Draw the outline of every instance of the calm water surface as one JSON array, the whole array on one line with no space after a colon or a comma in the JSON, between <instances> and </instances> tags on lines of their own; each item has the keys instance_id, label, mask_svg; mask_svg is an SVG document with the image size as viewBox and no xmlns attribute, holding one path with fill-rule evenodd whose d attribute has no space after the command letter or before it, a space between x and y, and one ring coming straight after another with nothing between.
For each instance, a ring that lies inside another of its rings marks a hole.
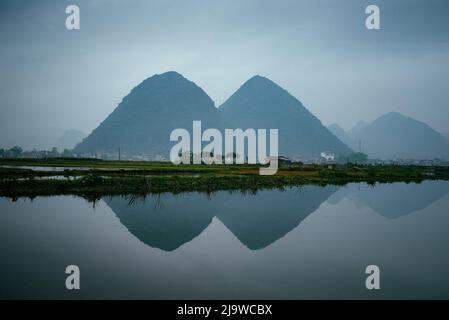
<instances>
[{"instance_id":1,"label":"calm water surface","mask_svg":"<svg viewBox=\"0 0 449 320\"><path fill-rule=\"evenodd\" d=\"M143 199L128 197L106 197L93 204L81 198L65 196L13 200L0 197L0 298L153 298L162 299L227 298L232 299L369 298L449 298L449 182L425 182L421 184L385 184L372 187L365 184L351 184L343 187L331 186L325 187L309 186L281 191L260 191L255 194L220 192L211 195L192 193L178 195L164 194ZM381 290L369 292L365 287L365 267L371 264L379 265L381 272ZM81 291L68 291L65 287L65 267L72 264L79 266L81 273Z\"/></svg>"}]
</instances>

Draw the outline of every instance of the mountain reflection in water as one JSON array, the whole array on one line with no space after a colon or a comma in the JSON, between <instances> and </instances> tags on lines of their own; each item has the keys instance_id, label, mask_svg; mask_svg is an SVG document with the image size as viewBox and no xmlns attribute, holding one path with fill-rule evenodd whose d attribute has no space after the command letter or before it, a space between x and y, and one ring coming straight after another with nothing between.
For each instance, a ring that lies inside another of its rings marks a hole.
<instances>
[{"instance_id":1,"label":"mountain reflection in water","mask_svg":"<svg viewBox=\"0 0 449 320\"><path fill-rule=\"evenodd\" d=\"M449 298L449 281L446 275L449 267L449 182L427 181L420 184L393 183L370 186L364 183L341 186L310 186L281 190L263 190L253 193L232 192L167 194L138 197L104 197L93 205L82 198L70 196L36 197L30 200L21 198L14 201L8 198L0 199L0 298L77 299L271 299L416 298ZM381 290L374 292L365 289L365 267L372 263L381 268ZM79 266L81 271L81 291L68 291L65 286L65 267L72 264Z\"/></svg>"},{"instance_id":2,"label":"mountain reflection in water","mask_svg":"<svg viewBox=\"0 0 449 320\"><path fill-rule=\"evenodd\" d=\"M351 184L342 187L334 186L306 186L278 192L267 190L259 191L255 194L241 193L220 192L210 195L198 193L189 193L174 195L168 193L140 199L121 197L104 197L104 201L118 217L120 221L134 236L147 245L167 251L173 251L201 234L211 223L214 217L218 218L245 246L252 250L263 249L286 235L317 209L325 201L331 204L336 204L346 197L352 201L359 208L367 206L380 215L390 219L395 219L425 208L445 195L449 190L449 184L425 183L409 184L404 183L384 184L379 187L362 184Z\"/></svg>"}]
</instances>

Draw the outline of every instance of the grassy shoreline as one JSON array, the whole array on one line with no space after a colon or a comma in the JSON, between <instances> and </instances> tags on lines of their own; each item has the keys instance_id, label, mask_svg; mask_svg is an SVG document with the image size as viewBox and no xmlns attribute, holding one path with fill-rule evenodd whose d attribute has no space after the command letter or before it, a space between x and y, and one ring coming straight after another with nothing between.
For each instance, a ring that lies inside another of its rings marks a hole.
<instances>
[{"instance_id":1,"label":"grassy shoreline","mask_svg":"<svg viewBox=\"0 0 449 320\"><path fill-rule=\"evenodd\" d=\"M258 166L244 165L186 165L176 166L169 163L151 162L110 161L75 159L0 159L0 195L11 198L59 195L77 195L89 198L96 198L107 195L127 195L134 194L141 195L168 192L174 193L189 192L214 192L223 190L248 191L252 192L262 189L278 189L308 185L342 185L353 182L379 183L408 182L418 183L427 180L449 180L449 167L383 166L332 165L334 166L307 165L282 167L275 176L258 176ZM55 167L64 167L64 169L44 171L19 168L20 166ZM1 166L13 166L7 168Z\"/></svg>"}]
</instances>

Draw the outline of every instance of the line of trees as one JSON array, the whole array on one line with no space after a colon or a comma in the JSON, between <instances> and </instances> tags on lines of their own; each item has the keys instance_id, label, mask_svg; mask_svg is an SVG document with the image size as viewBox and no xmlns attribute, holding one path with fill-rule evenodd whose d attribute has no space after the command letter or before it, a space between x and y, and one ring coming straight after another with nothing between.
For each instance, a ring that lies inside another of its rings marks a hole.
<instances>
[{"instance_id":1,"label":"line of trees","mask_svg":"<svg viewBox=\"0 0 449 320\"><path fill-rule=\"evenodd\" d=\"M9 149L5 148L0 148L0 158L36 158L59 157L71 157L72 155L71 151L67 149L59 153L57 149L58 148L54 147L50 150L36 150L36 149L29 151L24 151L20 146L15 146Z\"/></svg>"},{"instance_id":2,"label":"line of trees","mask_svg":"<svg viewBox=\"0 0 449 320\"><path fill-rule=\"evenodd\" d=\"M17 146L16 146L9 149L0 149L0 157L3 158L16 158L21 156L23 152L22 148Z\"/></svg>"}]
</instances>

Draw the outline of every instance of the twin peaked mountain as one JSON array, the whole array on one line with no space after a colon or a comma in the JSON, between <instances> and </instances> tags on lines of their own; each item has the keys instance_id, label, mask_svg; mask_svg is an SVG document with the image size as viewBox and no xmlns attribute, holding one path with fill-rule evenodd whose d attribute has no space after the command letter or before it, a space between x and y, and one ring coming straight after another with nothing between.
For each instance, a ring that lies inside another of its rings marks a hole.
<instances>
[{"instance_id":1,"label":"twin peaked mountain","mask_svg":"<svg viewBox=\"0 0 449 320\"><path fill-rule=\"evenodd\" d=\"M202 89L176 72L168 72L145 79L127 95L118 106L91 134L75 147L74 152L80 154L91 154L116 153L119 147L125 154L159 156L167 157L174 142L169 141L170 133L178 127L191 131L193 120L201 120L203 130L209 128L228 129L279 129L279 153L297 159L310 159L319 156L322 151L331 151L338 155L348 155L353 151L336 137L294 97L269 79L259 76L254 76L246 82L221 106L217 109L212 100Z\"/></svg>"}]
</instances>

